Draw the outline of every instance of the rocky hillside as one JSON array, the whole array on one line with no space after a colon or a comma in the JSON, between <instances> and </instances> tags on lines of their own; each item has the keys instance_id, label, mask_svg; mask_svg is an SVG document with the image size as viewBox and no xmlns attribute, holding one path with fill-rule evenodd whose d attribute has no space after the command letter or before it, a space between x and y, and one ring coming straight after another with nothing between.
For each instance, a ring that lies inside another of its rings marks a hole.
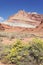
<instances>
[{"instance_id":1,"label":"rocky hillside","mask_svg":"<svg viewBox=\"0 0 43 65\"><path fill-rule=\"evenodd\" d=\"M36 26L40 24L43 19L43 15L38 14L34 12L31 13L20 10L20 11L17 12L17 13L12 16L11 15L7 21L10 22L18 22L25 23L29 24L36 25Z\"/></svg>"},{"instance_id":2,"label":"rocky hillside","mask_svg":"<svg viewBox=\"0 0 43 65\"><path fill-rule=\"evenodd\" d=\"M34 32L35 30L36 32L38 31L42 31L43 33L43 15L39 14L35 12L29 13L31 12L26 12L22 10L19 11L15 14L14 15L9 17L8 20L2 23L0 23L0 30L15 31L19 31L17 30L22 31L29 31L27 32L32 31Z\"/></svg>"}]
</instances>

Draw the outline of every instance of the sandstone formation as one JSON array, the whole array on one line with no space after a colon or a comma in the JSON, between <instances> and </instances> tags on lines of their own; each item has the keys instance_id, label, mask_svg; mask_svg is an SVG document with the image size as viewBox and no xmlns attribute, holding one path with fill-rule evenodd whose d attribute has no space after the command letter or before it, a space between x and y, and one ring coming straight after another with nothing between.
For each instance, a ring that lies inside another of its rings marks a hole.
<instances>
[{"instance_id":1,"label":"sandstone formation","mask_svg":"<svg viewBox=\"0 0 43 65\"><path fill-rule=\"evenodd\" d=\"M16 14L13 15L14 15L9 17L8 20L2 23L0 23L0 30L4 30L4 31L6 30L6 31L10 31L11 32L11 31L22 31L23 32L23 31L28 31L28 32L31 32L32 31L32 32L40 32L40 31L43 32L43 15L42 14L38 14L38 13L32 12L31 14L30 12L25 12L25 11L21 10L16 13ZM30 27L25 27L30 25ZM33 27L31 27L32 25ZM23 24L21 25L21 24ZM6 24L5 23L6 23ZM25 24L25 25L24 24ZM24 26L23 25L24 25Z\"/></svg>"}]
</instances>

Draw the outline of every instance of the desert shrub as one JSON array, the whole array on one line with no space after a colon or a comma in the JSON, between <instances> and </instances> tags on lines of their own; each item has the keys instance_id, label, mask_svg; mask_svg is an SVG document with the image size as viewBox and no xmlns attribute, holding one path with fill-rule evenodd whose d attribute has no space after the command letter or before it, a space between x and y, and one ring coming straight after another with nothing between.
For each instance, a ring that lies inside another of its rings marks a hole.
<instances>
[{"instance_id":1,"label":"desert shrub","mask_svg":"<svg viewBox=\"0 0 43 65\"><path fill-rule=\"evenodd\" d=\"M1 55L3 51L3 46L1 42L0 43L0 58L1 60Z\"/></svg>"},{"instance_id":2,"label":"desert shrub","mask_svg":"<svg viewBox=\"0 0 43 65\"><path fill-rule=\"evenodd\" d=\"M43 41L42 41L39 39L34 39L31 46L30 47L29 52L30 50L30 54L33 58L34 56L34 58L38 64L39 64L43 63Z\"/></svg>"},{"instance_id":3,"label":"desert shrub","mask_svg":"<svg viewBox=\"0 0 43 65\"><path fill-rule=\"evenodd\" d=\"M1 62L10 64L23 65L38 65L43 64L43 41L42 41L38 39L34 39L34 40L26 45L20 41L20 40L13 44L14 45L5 46L3 52L1 54L1 58L2 56L1 61Z\"/></svg>"}]
</instances>

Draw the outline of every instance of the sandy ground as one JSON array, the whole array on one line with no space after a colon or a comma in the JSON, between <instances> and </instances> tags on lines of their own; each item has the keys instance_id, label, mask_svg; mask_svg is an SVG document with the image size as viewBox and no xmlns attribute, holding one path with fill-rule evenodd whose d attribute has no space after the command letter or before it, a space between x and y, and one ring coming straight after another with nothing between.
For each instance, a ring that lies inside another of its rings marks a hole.
<instances>
[{"instance_id":1,"label":"sandy ground","mask_svg":"<svg viewBox=\"0 0 43 65\"><path fill-rule=\"evenodd\" d=\"M6 65L4 64L0 62L0 65Z\"/></svg>"}]
</instances>

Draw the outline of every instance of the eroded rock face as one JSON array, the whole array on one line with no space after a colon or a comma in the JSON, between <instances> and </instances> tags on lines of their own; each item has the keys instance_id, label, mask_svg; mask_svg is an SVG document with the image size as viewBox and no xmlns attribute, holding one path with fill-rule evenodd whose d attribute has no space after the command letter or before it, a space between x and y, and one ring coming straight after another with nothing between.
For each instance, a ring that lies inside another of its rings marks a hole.
<instances>
[{"instance_id":1,"label":"eroded rock face","mask_svg":"<svg viewBox=\"0 0 43 65\"><path fill-rule=\"evenodd\" d=\"M4 30L4 26L3 28L2 24L0 24L0 30Z\"/></svg>"},{"instance_id":2,"label":"eroded rock face","mask_svg":"<svg viewBox=\"0 0 43 65\"><path fill-rule=\"evenodd\" d=\"M11 28L10 27L10 26L3 24L0 23L0 30L3 30Z\"/></svg>"},{"instance_id":3,"label":"eroded rock face","mask_svg":"<svg viewBox=\"0 0 43 65\"><path fill-rule=\"evenodd\" d=\"M13 16L9 17L8 22L16 22L14 21L19 22L24 22L22 23L26 22L24 23L30 23L28 22L36 24L37 22L41 23L39 22L43 19L43 15L38 14L33 12L34 13L31 13L20 10L21 11L19 11L15 14Z\"/></svg>"},{"instance_id":4,"label":"eroded rock face","mask_svg":"<svg viewBox=\"0 0 43 65\"><path fill-rule=\"evenodd\" d=\"M20 31L23 32L23 31L27 31L30 32L31 30L33 32L35 31L37 32L37 31L41 31L42 30L43 33L43 15L40 14L37 14L36 12L32 12L31 14L30 12L26 12L21 10L19 11L15 14L13 16L10 16L7 21L5 23L8 23L8 24L0 23L0 30L6 30L11 32L11 31ZM22 23L24 25L24 24L28 24L29 25L35 26L35 28L31 27L30 28L26 27L25 26L23 27L21 26ZM13 23L13 25L11 27L10 24L12 24ZM20 26L18 25L19 22ZM16 25L16 26L13 26L13 25ZM14 24L17 23L17 24ZM9 25L8 24L9 24ZM17 26L18 25L18 26Z\"/></svg>"}]
</instances>

